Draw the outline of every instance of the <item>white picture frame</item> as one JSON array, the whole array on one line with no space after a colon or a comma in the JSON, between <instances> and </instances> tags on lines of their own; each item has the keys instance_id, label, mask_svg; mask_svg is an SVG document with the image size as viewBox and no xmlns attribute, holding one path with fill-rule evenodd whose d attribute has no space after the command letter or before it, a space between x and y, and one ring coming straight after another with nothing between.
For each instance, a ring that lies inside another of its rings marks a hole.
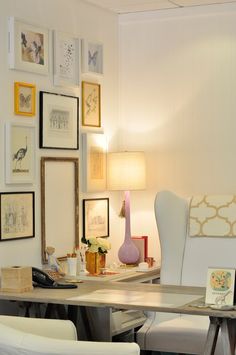
<instances>
[{"instance_id":1,"label":"white picture frame","mask_svg":"<svg viewBox=\"0 0 236 355\"><path fill-rule=\"evenodd\" d=\"M209 267L207 273L207 279L206 292L205 303L207 304L214 305L219 308L226 305L232 306L234 303L235 281L235 269L229 268L225 268Z\"/></svg>"},{"instance_id":2,"label":"white picture frame","mask_svg":"<svg viewBox=\"0 0 236 355\"><path fill-rule=\"evenodd\" d=\"M97 192L106 190L106 164L107 144L105 135L102 133L82 133L82 150L83 172L83 192Z\"/></svg>"},{"instance_id":3,"label":"white picture frame","mask_svg":"<svg viewBox=\"0 0 236 355\"><path fill-rule=\"evenodd\" d=\"M103 75L103 44L99 42L95 42L86 40L87 39L82 39L82 71L83 73L87 73L99 75Z\"/></svg>"},{"instance_id":4,"label":"white picture frame","mask_svg":"<svg viewBox=\"0 0 236 355\"><path fill-rule=\"evenodd\" d=\"M80 50L80 39L73 36L67 33L62 32L53 30L53 35L54 59L54 85L59 86L65 86L78 87L80 83L80 59L81 55Z\"/></svg>"},{"instance_id":5,"label":"white picture frame","mask_svg":"<svg viewBox=\"0 0 236 355\"><path fill-rule=\"evenodd\" d=\"M5 137L6 152L5 157L5 178L7 184L26 184L34 182L35 174L35 127L29 124L7 123L5 127L6 132Z\"/></svg>"},{"instance_id":6,"label":"white picture frame","mask_svg":"<svg viewBox=\"0 0 236 355\"><path fill-rule=\"evenodd\" d=\"M44 28L39 27L31 24L26 23L14 17L9 17L8 21L9 29L9 66L11 69L15 69L44 75L48 75L49 71L49 30Z\"/></svg>"}]
</instances>

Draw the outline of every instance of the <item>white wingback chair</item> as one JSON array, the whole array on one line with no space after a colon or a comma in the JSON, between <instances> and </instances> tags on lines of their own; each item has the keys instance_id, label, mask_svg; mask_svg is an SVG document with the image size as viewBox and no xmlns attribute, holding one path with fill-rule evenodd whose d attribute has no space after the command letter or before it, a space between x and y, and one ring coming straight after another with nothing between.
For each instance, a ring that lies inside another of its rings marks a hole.
<instances>
[{"instance_id":1,"label":"white wingback chair","mask_svg":"<svg viewBox=\"0 0 236 355\"><path fill-rule=\"evenodd\" d=\"M189 237L187 232L188 228L189 199L179 197L173 193L168 191L162 191L157 194L155 201L155 211L160 240L162 260L161 263L161 276L160 280L161 284L167 284L193 286L206 286L207 271L208 267L236 267L236 238L225 238ZM150 314L142 329L137 332L137 341L142 350L148 350L189 354L201 354L205 343L209 322L208 317L156 313ZM220 355L223 353L221 340L219 338L215 354Z\"/></svg>"},{"instance_id":2,"label":"white wingback chair","mask_svg":"<svg viewBox=\"0 0 236 355\"><path fill-rule=\"evenodd\" d=\"M77 341L77 335L75 327L71 321L54 319L27 318L12 316L0 316L0 354L3 355L111 355L140 355L139 346L134 343L112 343L85 341Z\"/></svg>"}]
</instances>

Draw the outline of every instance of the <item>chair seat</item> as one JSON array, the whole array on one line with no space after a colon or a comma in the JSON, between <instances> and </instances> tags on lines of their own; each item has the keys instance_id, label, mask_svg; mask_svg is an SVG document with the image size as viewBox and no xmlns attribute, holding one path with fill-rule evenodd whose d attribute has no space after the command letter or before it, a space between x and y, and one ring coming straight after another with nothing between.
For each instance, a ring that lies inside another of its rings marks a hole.
<instances>
[{"instance_id":1,"label":"chair seat","mask_svg":"<svg viewBox=\"0 0 236 355\"><path fill-rule=\"evenodd\" d=\"M164 317L158 317L158 312L154 320L149 319L139 331L137 334L137 341L141 348L156 351L192 354L202 354L206 339L209 322L208 317L201 316L181 315L174 315L175 318L164 321L159 320ZM219 338L215 355L222 355L222 344Z\"/></svg>"}]
</instances>

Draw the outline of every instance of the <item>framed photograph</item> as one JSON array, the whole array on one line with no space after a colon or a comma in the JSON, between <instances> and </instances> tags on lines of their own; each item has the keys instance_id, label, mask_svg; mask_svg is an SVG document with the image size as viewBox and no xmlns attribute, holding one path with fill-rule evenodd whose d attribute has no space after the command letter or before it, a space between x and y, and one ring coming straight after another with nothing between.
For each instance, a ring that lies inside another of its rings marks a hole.
<instances>
[{"instance_id":1,"label":"framed photograph","mask_svg":"<svg viewBox=\"0 0 236 355\"><path fill-rule=\"evenodd\" d=\"M57 31L54 31L54 84L61 86L79 86L80 80L80 63L79 59L81 55L80 54L80 40L66 33L61 32Z\"/></svg>"},{"instance_id":2,"label":"framed photograph","mask_svg":"<svg viewBox=\"0 0 236 355\"><path fill-rule=\"evenodd\" d=\"M94 83L83 81L82 84L82 126L97 127L101 127L101 123L100 94L100 85L96 83Z\"/></svg>"},{"instance_id":3,"label":"framed photograph","mask_svg":"<svg viewBox=\"0 0 236 355\"><path fill-rule=\"evenodd\" d=\"M14 69L31 72L44 75L48 75L49 71L49 30L33 25L24 22L20 20L13 17L8 18L9 24L9 68Z\"/></svg>"},{"instance_id":4,"label":"framed photograph","mask_svg":"<svg viewBox=\"0 0 236 355\"><path fill-rule=\"evenodd\" d=\"M67 157L63 158L59 157L41 157L41 221L42 243L42 259L43 263L47 262L46 246L53 246L55 249L55 256L59 259L65 259L68 253L73 253L75 248L79 246L79 162L77 158Z\"/></svg>"},{"instance_id":5,"label":"framed photograph","mask_svg":"<svg viewBox=\"0 0 236 355\"><path fill-rule=\"evenodd\" d=\"M26 83L19 82L15 82L14 85L14 113L17 115L30 116L34 116L35 114L35 101L36 89L35 85Z\"/></svg>"},{"instance_id":6,"label":"framed photograph","mask_svg":"<svg viewBox=\"0 0 236 355\"><path fill-rule=\"evenodd\" d=\"M5 138L6 152L5 161L6 183L33 183L35 174L35 129L32 125L22 124L12 124L6 124L6 131Z\"/></svg>"},{"instance_id":7,"label":"framed photograph","mask_svg":"<svg viewBox=\"0 0 236 355\"><path fill-rule=\"evenodd\" d=\"M89 73L102 75L103 73L103 44L96 42L88 41L84 39L82 41L82 71L85 73Z\"/></svg>"},{"instance_id":8,"label":"framed photograph","mask_svg":"<svg viewBox=\"0 0 236 355\"><path fill-rule=\"evenodd\" d=\"M83 192L89 192L106 191L106 158L107 146L105 136L103 133L82 133L82 148L83 170Z\"/></svg>"},{"instance_id":9,"label":"framed photograph","mask_svg":"<svg viewBox=\"0 0 236 355\"><path fill-rule=\"evenodd\" d=\"M35 225L34 221L35 217L34 210L34 192L5 192L0 194L0 209L1 213L0 236L0 241L14 240L19 239L27 238L31 238L35 236Z\"/></svg>"},{"instance_id":10,"label":"framed photograph","mask_svg":"<svg viewBox=\"0 0 236 355\"><path fill-rule=\"evenodd\" d=\"M83 199L83 235L85 238L92 237L109 237L109 198L97 198L95 199Z\"/></svg>"},{"instance_id":11,"label":"framed photograph","mask_svg":"<svg viewBox=\"0 0 236 355\"><path fill-rule=\"evenodd\" d=\"M39 142L40 148L55 149L72 149L77 150L79 147L79 109L79 98L77 97L40 91L40 110L39 114L40 124L40 133Z\"/></svg>"},{"instance_id":12,"label":"framed photograph","mask_svg":"<svg viewBox=\"0 0 236 355\"><path fill-rule=\"evenodd\" d=\"M221 306L228 305L232 306L234 303L235 281L235 269L213 268L208 268L207 276L207 280L206 293L205 303L213 305L220 308Z\"/></svg>"}]
</instances>

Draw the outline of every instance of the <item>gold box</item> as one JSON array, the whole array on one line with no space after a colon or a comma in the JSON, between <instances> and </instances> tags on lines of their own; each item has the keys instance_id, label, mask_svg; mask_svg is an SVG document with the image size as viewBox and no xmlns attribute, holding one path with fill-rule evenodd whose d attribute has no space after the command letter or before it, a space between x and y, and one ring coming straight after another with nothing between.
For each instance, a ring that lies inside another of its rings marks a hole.
<instances>
[{"instance_id":1,"label":"gold box","mask_svg":"<svg viewBox=\"0 0 236 355\"><path fill-rule=\"evenodd\" d=\"M3 267L1 270L1 289L2 291L11 292L25 292L30 291L33 289L32 282L32 267L29 267L14 266L10 267Z\"/></svg>"}]
</instances>

